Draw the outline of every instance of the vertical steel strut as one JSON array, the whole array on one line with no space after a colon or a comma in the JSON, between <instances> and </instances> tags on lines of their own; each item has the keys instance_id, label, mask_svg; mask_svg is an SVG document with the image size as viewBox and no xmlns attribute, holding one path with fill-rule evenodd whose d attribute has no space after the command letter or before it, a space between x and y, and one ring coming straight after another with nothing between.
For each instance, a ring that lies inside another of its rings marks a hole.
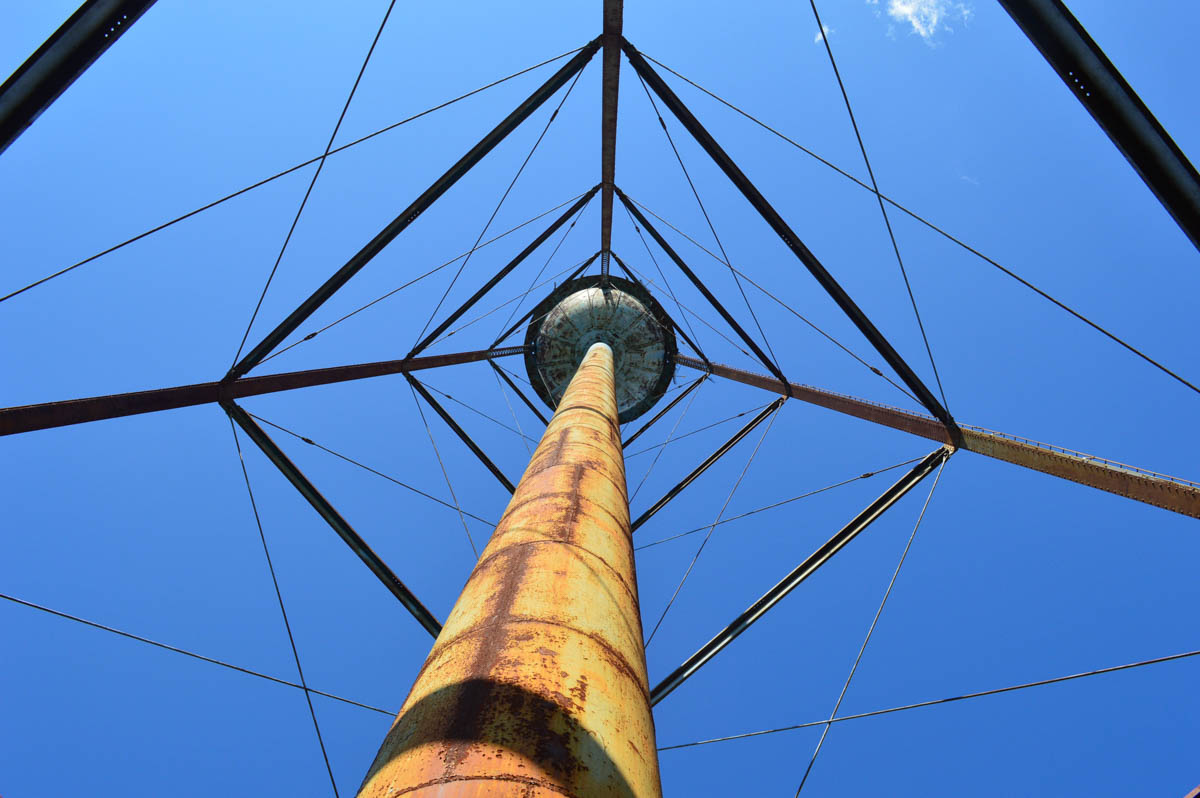
<instances>
[{"instance_id":1,"label":"vertical steel strut","mask_svg":"<svg viewBox=\"0 0 1200 798\"><path fill-rule=\"evenodd\" d=\"M506 511L461 594L359 791L360 797L463 798L470 796L550 798L660 798L661 790L643 644L616 401L612 350L604 342L592 345L559 404Z\"/></svg>"}]
</instances>

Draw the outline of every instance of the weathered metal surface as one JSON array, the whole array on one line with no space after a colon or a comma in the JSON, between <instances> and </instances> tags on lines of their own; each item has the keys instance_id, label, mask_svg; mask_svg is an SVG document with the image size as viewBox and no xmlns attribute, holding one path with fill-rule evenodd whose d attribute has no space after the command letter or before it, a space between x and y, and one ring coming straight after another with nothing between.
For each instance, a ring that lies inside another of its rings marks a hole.
<instances>
[{"instance_id":1,"label":"weathered metal surface","mask_svg":"<svg viewBox=\"0 0 1200 798\"><path fill-rule=\"evenodd\" d=\"M466 796L608 798L657 798L661 791L643 645L615 397L612 352L605 344L596 344L589 351L546 430L511 501L451 613L360 790L360 797L461 798Z\"/></svg>"},{"instance_id":2,"label":"weathered metal surface","mask_svg":"<svg viewBox=\"0 0 1200 798\"><path fill-rule=\"evenodd\" d=\"M1200 484L1156 473L1089 455L964 424L960 426L962 436L958 446L963 449L1192 517L1200 518ZM883 405L798 384L790 383L793 398L936 441L947 443L951 442L945 428L935 419ZM785 393L784 386L775 378L715 363L707 364L683 355L676 355L676 363L776 393Z\"/></svg>"},{"instance_id":3,"label":"weathered metal surface","mask_svg":"<svg viewBox=\"0 0 1200 798\"><path fill-rule=\"evenodd\" d=\"M605 255L605 267L611 250L611 234L616 151L617 119L619 87L621 40L623 24L623 0L605 0L603 8L602 63L601 165L601 250Z\"/></svg>"},{"instance_id":4,"label":"weathered metal surface","mask_svg":"<svg viewBox=\"0 0 1200 798\"><path fill-rule=\"evenodd\" d=\"M486 360L524 353L524 347L503 348L334 367L245 378L235 381L202 383L155 390L110 395L0 409L0 436L191 406L262 394Z\"/></svg>"},{"instance_id":5,"label":"weathered metal surface","mask_svg":"<svg viewBox=\"0 0 1200 798\"><path fill-rule=\"evenodd\" d=\"M673 328L664 310L644 288L621 278L594 275L563 283L536 307L526 335L526 365L530 382L539 396L551 408L555 407L592 343L601 341L613 348L615 360L616 396L620 424L635 419L654 405L665 392L673 374L676 345Z\"/></svg>"},{"instance_id":6,"label":"weathered metal surface","mask_svg":"<svg viewBox=\"0 0 1200 798\"><path fill-rule=\"evenodd\" d=\"M433 615L370 547L254 420L241 408L231 401L223 401L222 406L233 419L358 557L432 636L437 637L442 627Z\"/></svg>"},{"instance_id":7,"label":"weathered metal surface","mask_svg":"<svg viewBox=\"0 0 1200 798\"><path fill-rule=\"evenodd\" d=\"M739 616L655 687L651 694L651 704L657 704L797 587L832 557L950 456L953 450L948 446L931 453L881 495Z\"/></svg>"},{"instance_id":8,"label":"weathered metal surface","mask_svg":"<svg viewBox=\"0 0 1200 798\"><path fill-rule=\"evenodd\" d=\"M459 160L312 294L230 370L227 379L240 377L254 367L417 218L560 88L586 65L599 47L598 37L586 45Z\"/></svg>"},{"instance_id":9,"label":"weathered metal surface","mask_svg":"<svg viewBox=\"0 0 1200 798\"><path fill-rule=\"evenodd\" d=\"M86 0L0 87L0 153L4 150L126 31L152 6L155 0Z\"/></svg>"},{"instance_id":10,"label":"weathered metal surface","mask_svg":"<svg viewBox=\"0 0 1200 798\"><path fill-rule=\"evenodd\" d=\"M1100 48L1060 0L999 0L1000 4L1010 15L1143 179L1196 247L1200 248L1200 176L1190 161Z\"/></svg>"}]
</instances>

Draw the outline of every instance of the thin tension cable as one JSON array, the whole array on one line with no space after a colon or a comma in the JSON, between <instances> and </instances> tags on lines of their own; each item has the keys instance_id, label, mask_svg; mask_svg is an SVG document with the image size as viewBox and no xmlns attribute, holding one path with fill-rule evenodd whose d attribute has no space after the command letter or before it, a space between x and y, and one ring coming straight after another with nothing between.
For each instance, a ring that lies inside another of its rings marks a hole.
<instances>
[{"instance_id":1,"label":"thin tension cable","mask_svg":"<svg viewBox=\"0 0 1200 798\"><path fill-rule=\"evenodd\" d=\"M581 68L575 75L563 96L550 115L544 127L499 200L476 240L476 248L484 236L543 140L585 70ZM452 279L414 342L414 352L451 291L471 259L469 254Z\"/></svg>"},{"instance_id":2,"label":"thin tension cable","mask_svg":"<svg viewBox=\"0 0 1200 798\"><path fill-rule=\"evenodd\" d=\"M267 293L321 172L367 67L395 4L395 0L390 0L387 8L358 73L326 146L289 228L276 259L261 292L231 365L235 366L240 358L251 330ZM335 783L334 790L336 798L337 789Z\"/></svg>"},{"instance_id":3,"label":"thin tension cable","mask_svg":"<svg viewBox=\"0 0 1200 798\"><path fill-rule=\"evenodd\" d=\"M298 439L303 442L334 456L348 463L380 477L441 505L449 509L460 509L454 505L362 463L283 426L257 415L253 413L247 413L254 419ZM463 514L489 526L494 526L494 523L464 510Z\"/></svg>"},{"instance_id":4,"label":"thin tension cable","mask_svg":"<svg viewBox=\"0 0 1200 798\"><path fill-rule=\"evenodd\" d=\"M235 671L289 687L303 690L350 705L369 710L395 718L396 712L383 709L312 688L306 688L299 684L180 648L60 611L6 594L0 593L1 599L55 616L152 646Z\"/></svg>"},{"instance_id":5,"label":"thin tension cable","mask_svg":"<svg viewBox=\"0 0 1200 798\"><path fill-rule=\"evenodd\" d=\"M267 543L256 501L249 477L237 430L232 417L230 417L231 432L234 439L241 469L270 574L296 666L300 681L313 723L314 728L335 797L338 798L338 791L311 697L302 668L296 645Z\"/></svg>"},{"instance_id":6,"label":"thin tension cable","mask_svg":"<svg viewBox=\"0 0 1200 798\"><path fill-rule=\"evenodd\" d=\"M725 524L796 501L810 497L861 480L868 479L880 474L921 461L924 457L916 457L891 466L868 472L764 506L719 521L718 525ZM634 547L635 552L691 535L704 530L708 527L703 526Z\"/></svg>"},{"instance_id":7,"label":"thin tension cable","mask_svg":"<svg viewBox=\"0 0 1200 798\"><path fill-rule=\"evenodd\" d=\"M893 380L885 373L877 367L872 365L849 348L747 275L726 262L687 233L639 201L631 197L633 203L714 259L732 269L753 286L803 322L866 368L899 390L915 402L920 403L908 390Z\"/></svg>"},{"instance_id":8,"label":"thin tension cable","mask_svg":"<svg viewBox=\"0 0 1200 798\"><path fill-rule=\"evenodd\" d=\"M729 261L728 256L694 184L653 97L640 73L638 78L645 93L663 130L696 200L720 250L725 257L724 262L729 268L741 295L769 352L776 369L779 369L778 359L766 335L737 275Z\"/></svg>"},{"instance_id":9,"label":"thin tension cable","mask_svg":"<svg viewBox=\"0 0 1200 798\"><path fill-rule=\"evenodd\" d=\"M1049 294L993 259L886 195L878 194L881 199L971 254L982 260L1094 329L1178 382L1200 394L1200 388L1132 345ZM762 121L659 61L643 53L644 57L704 93L866 190L877 193L871 186Z\"/></svg>"},{"instance_id":10,"label":"thin tension cable","mask_svg":"<svg viewBox=\"0 0 1200 798\"><path fill-rule=\"evenodd\" d=\"M759 440L735 482L729 492L715 520L708 528L708 532L696 552L679 583L645 642L647 647L666 618L703 551L709 541L728 506L743 480L750 466L754 462L761 446L779 414L777 407L761 435Z\"/></svg>"},{"instance_id":11,"label":"thin tension cable","mask_svg":"<svg viewBox=\"0 0 1200 798\"><path fill-rule=\"evenodd\" d=\"M828 36L823 34L825 29L822 24L814 0L809 1L817 24L817 28L827 53L840 90L872 184L872 191L876 197L910 300L939 389L944 407L949 407L927 335L895 236L869 160L863 139L853 112L849 98L834 57Z\"/></svg>"},{"instance_id":12,"label":"thin tension cable","mask_svg":"<svg viewBox=\"0 0 1200 798\"><path fill-rule=\"evenodd\" d=\"M451 259L346 314L332 322L306 335L302 338L272 353L261 361L260 365L307 341L369 308L387 299L414 284L469 256L477 250L486 247L528 225L579 199L585 192L581 193L523 222L462 254Z\"/></svg>"},{"instance_id":13,"label":"thin tension cable","mask_svg":"<svg viewBox=\"0 0 1200 798\"><path fill-rule=\"evenodd\" d=\"M944 458L941 463L932 485L892 576L858 653L839 695L828 721L823 728L821 735L796 792L798 797L810 774L832 724L835 719L883 611L899 576L925 515L948 459Z\"/></svg>"},{"instance_id":14,"label":"thin tension cable","mask_svg":"<svg viewBox=\"0 0 1200 798\"><path fill-rule=\"evenodd\" d=\"M84 265L203 212L319 161L324 157L336 154L479 93L544 66L579 52L582 48L576 48L509 75L380 129L332 150L323 156L317 156L295 165L150 229L62 269L1 297L0 302L5 301Z\"/></svg>"},{"instance_id":15,"label":"thin tension cable","mask_svg":"<svg viewBox=\"0 0 1200 798\"><path fill-rule=\"evenodd\" d=\"M1031 682L889 708L834 718L833 723L873 717L937 705L961 701L1059 683L1200 656L1200 650L1192 650L1171 655ZM657 751L672 750L748 738L818 726L832 722L827 719L782 727L661 747Z\"/></svg>"}]
</instances>

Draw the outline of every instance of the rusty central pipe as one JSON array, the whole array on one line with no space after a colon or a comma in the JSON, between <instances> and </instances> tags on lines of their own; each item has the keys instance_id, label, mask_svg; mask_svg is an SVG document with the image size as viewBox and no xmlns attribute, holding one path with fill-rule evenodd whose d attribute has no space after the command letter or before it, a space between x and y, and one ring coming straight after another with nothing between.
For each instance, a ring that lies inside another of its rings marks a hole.
<instances>
[{"instance_id":1,"label":"rusty central pipe","mask_svg":"<svg viewBox=\"0 0 1200 798\"><path fill-rule=\"evenodd\" d=\"M606 343L592 344L564 394L504 514L460 596L360 789L359 796L422 798L504 797L661 798L661 789L641 627L615 390L612 351Z\"/></svg>"}]
</instances>

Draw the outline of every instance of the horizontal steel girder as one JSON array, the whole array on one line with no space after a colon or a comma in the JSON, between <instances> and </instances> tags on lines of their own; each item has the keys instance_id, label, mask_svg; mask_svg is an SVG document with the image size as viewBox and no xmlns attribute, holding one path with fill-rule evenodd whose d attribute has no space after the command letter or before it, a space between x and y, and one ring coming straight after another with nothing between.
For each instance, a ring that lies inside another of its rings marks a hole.
<instances>
[{"instance_id":1,"label":"horizontal steel girder","mask_svg":"<svg viewBox=\"0 0 1200 798\"><path fill-rule=\"evenodd\" d=\"M213 382L0 409L0 436L210 403L294 389L480 361L523 353L523 347L503 348L334 367L244 378L228 382Z\"/></svg>"},{"instance_id":2,"label":"horizontal steel girder","mask_svg":"<svg viewBox=\"0 0 1200 798\"><path fill-rule=\"evenodd\" d=\"M963 439L957 445L963 449L1192 517L1200 519L1200 485L1176 480L1127 467L1080 453L1064 451L1031 441L1022 440L960 424ZM790 387L793 398L939 442L952 443L945 428L936 419L791 382ZM775 393L786 394L787 388L775 378L715 363L706 366L702 361L677 354L676 363Z\"/></svg>"}]
</instances>

